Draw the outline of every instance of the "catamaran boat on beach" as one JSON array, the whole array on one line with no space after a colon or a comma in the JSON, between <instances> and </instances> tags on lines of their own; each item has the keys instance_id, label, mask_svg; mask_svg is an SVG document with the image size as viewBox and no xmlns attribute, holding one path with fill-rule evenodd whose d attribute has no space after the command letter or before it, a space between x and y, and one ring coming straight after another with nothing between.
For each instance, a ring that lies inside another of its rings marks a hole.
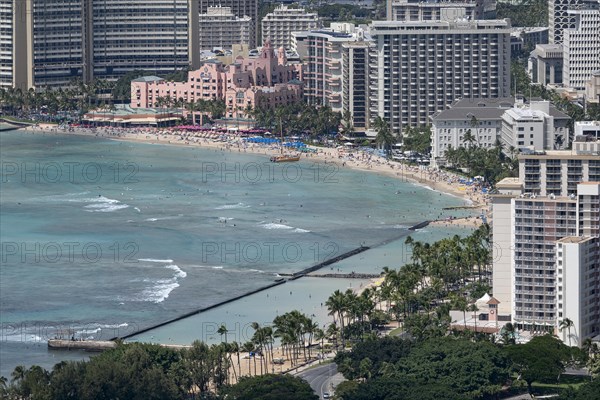
<instances>
[{"instance_id":1,"label":"catamaran boat on beach","mask_svg":"<svg viewBox=\"0 0 600 400\"><path fill-rule=\"evenodd\" d=\"M285 162L293 162L298 161L300 160L300 156L285 155L281 155L279 156L274 156L270 158L271 163L272 162L278 163Z\"/></svg>"}]
</instances>

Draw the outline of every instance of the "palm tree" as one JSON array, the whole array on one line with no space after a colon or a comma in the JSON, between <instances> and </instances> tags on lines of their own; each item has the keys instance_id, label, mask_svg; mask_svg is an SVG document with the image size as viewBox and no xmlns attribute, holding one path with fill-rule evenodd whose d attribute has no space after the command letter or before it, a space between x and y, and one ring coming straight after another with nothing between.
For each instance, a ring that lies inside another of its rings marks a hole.
<instances>
[{"instance_id":1,"label":"palm tree","mask_svg":"<svg viewBox=\"0 0 600 400\"><path fill-rule=\"evenodd\" d=\"M237 359L238 371L239 371L238 376L242 377L241 367L240 356L240 352L241 348L239 343L235 341L233 341L230 346L231 346L231 351L236 353L237 357Z\"/></svg>"},{"instance_id":2,"label":"palm tree","mask_svg":"<svg viewBox=\"0 0 600 400\"><path fill-rule=\"evenodd\" d=\"M15 368L11 374L11 383L18 383L21 381L25 378L26 371L26 367L20 365L15 367Z\"/></svg>"},{"instance_id":3,"label":"palm tree","mask_svg":"<svg viewBox=\"0 0 600 400\"><path fill-rule=\"evenodd\" d=\"M346 137L350 137L354 132L354 127L352 119L352 115L349 110L345 110L343 114L341 134Z\"/></svg>"},{"instance_id":4,"label":"palm tree","mask_svg":"<svg viewBox=\"0 0 600 400\"><path fill-rule=\"evenodd\" d=\"M251 367L250 358L254 358L254 375L256 375L256 362L255 358L256 357L251 357L251 353L255 351L255 344L251 341L247 341L242 347L243 352L248 352L248 372L250 376L251 374Z\"/></svg>"},{"instance_id":5,"label":"palm tree","mask_svg":"<svg viewBox=\"0 0 600 400\"><path fill-rule=\"evenodd\" d=\"M223 324L218 328L217 332L221 337L222 338L224 334L225 336L225 343L227 343L227 335L228 331L225 325Z\"/></svg>"},{"instance_id":6,"label":"palm tree","mask_svg":"<svg viewBox=\"0 0 600 400\"><path fill-rule=\"evenodd\" d=\"M571 346L571 328L574 327L574 322L568 318L564 318L560 323L559 325L559 329L563 332L566 328L568 332L569 346Z\"/></svg>"},{"instance_id":7,"label":"palm tree","mask_svg":"<svg viewBox=\"0 0 600 400\"><path fill-rule=\"evenodd\" d=\"M377 116L374 122L374 127L377 133L375 140L379 148L383 148L386 152L386 154L390 155L392 145L395 143L395 139L390 129L388 122L383 119L379 116Z\"/></svg>"},{"instance_id":8,"label":"palm tree","mask_svg":"<svg viewBox=\"0 0 600 400\"><path fill-rule=\"evenodd\" d=\"M327 300L325 304L329 311L329 315L332 315L334 320L334 324L339 323L340 328L340 332L342 340L342 347L345 348L344 331L344 319L343 315L347 307L347 301L345 296L340 290L336 290Z\"/></svg>"},{"instance_id":9,"label":"palm tree","mask_svg":"<svg viewBox=\"0 0 600 400\"><path fill-rule=\"evenodd\" d=\"M463 137L463 143L467 144L470 148L476 140L472 133L471 129L467 129Z\"/></svg>"}]
</instances>

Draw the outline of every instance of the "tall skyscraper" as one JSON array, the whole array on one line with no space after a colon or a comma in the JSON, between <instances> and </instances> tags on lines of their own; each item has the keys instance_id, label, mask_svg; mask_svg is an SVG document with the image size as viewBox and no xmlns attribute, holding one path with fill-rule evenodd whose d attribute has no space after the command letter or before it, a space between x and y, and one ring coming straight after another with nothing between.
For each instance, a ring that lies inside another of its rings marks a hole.
<instances>
[{"instance_id":1,"label":"tall skyscraper","mask_svg":"<svg viewBox=\"0 0 600 400\"><path fill-rule=\"evenodd\" d=\"M580 4L581 4L582 0L549 0L548 5L548 22L550 31L549 34L549 44L562 44L563 40L563 31L568 28L575 28L575 20L573 15L569 15L568 10L573 9Z\"/></svg>"},{"instance_id":2,"label":"tall skyscraper","mask_svg":"<svg viewBox=\"0 0 600 400\"><path fill-rule=\"evenodd\" d=\"M10 79L11 85L25 88L58 87L67 85L74 77L89 81L94 78L115 79L132 70L146 70L155 74L162 74L199 65L197 0L155 0L151 2L139 0L0 0L0 18L3 22L0 35L2 46L0 53L0 78L5 86ZM9 68L7 60L10 51L12 55ZM11 76L7 73L12 70Z\"/></svg>"},{"instance_id":3,"label":"tall skyscraper","mask_svg":"<svg viewBox=\"0 0 600 400\"><path fill-rule=\"evenodd\" d=\"M586 83L591 79L593 73L600 70L600 1L595 1L580 5L578 9L568 11L568 15L573 18L573 28L568 28L563 30L563 83L565 87L572 88L582 92L585 90Z\"/></svg>"},{"instance_id":4,"label":"tall skyscraper","mask_svg":"<svg viewBox=\"0 0 600 400\"><path fill-rule=\"evenodd\" d=\"M408 126L414 127L428 124L430 115L445 108L458 98L497 98L510 96L510 23L506 20L463 21L430 21L418 22L374 21L370 27L370 34L375 46L371 47L370 64L371 75L370 84L370 113L372 117L379 116L389 123L394 132L398 133Z\"/></svg>"},{"instance_id":5,"label":"tall skyscraper","mask_svg":"<svg viewBox=\"0 0 600 400\"><path fill-rule=\"evenodd\" d=\"M585 338L596 336L600 333L600 309L598 305L599 295L596 289L600 283L600 151L600 141L589 141L573 142L574 151L549 151L519 156L519 178L507 178L496 185L498 192L492 196L493 212L493 237L495 252L493 271L493 294L500 302L499 314L510 315L513 323L519 329L532 332L549 332L561 335L564 342L581 345ZM566 332L559 332L559 323L567 318L574 322L572 337L567 339Z\"/></svg>"},{"instance_id":6,"label":"tall skyscraper","mask_svg":"<svg viewBox=\"0 0 600 400\"><path fill-rule=\"evenodd\" d=\"M90 59L93 66L93 76L106 79L114 79L132 70L144 70L159 75L168 73L188 67L188 0L92 0L92 15L88 17L92 27L92 43Z\"/></svg>"}]
</instances>

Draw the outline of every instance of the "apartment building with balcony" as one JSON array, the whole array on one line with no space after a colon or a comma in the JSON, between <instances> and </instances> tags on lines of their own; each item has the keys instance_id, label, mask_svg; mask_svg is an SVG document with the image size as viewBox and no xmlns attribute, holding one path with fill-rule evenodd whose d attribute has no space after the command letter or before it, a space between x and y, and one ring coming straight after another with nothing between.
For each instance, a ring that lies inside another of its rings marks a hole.
<instances>
[{"instance_id":1,"label":"apartment building with balcony","mask_svg":"<svg viewBox=\"0 0 600 400\"><path fill-rule=\"evenodd\" d=\"M74 78L88 82L95 78L114 80L130 71L144 70L159 74L169 73L199 64L197 37L188 33L197 30L198 15L192 11L198 3L191 0L158 0L150 2L139 0L130 0L124 8L122 0L1 0L2 10L9 10L13 17L13 24L2 24L1 30L7 39L10 32L12 80L12 86L26 88L67 87ZM8 17L3 14L2 18L8 22ZM9 54L7 49L0 54ZM8 44L1 47L8 49Z\"/></svg>"},{"instance_id":2,"label":"apartment building with balcony","mask_svg":"<svg viewBox=\"0 0 600 400\"><path fill-rule=\"evenodd\" d=\"M170 82L158 77L144 77L133 80L131 84L131 108L152 108L161 107L165 99L182 100L187 103L203 100L224 100L226 105L226 117L247 116L248 110L260 106L272 109L280 105L292 104L302 99L302 65L288 63L284 52L281 48L276 54L268 41L263 47L259 58L248 58L238 57L233 64L226 65L214 60L206 61L199 69L189 72L187 82Z\"/></svg>"},{"instance_id":3,"label":"apartment building with balcony","mask_svg":"<svg viewBox=\"0 0 600 400\"><path fill-rule=\"evenodd\" d=\"M93 66L93 77L104 79L115 80L127 73L136 70L150 71L158 76L189 68L188 40L188 0L128 0L127 6L123 8L123 2L118 0L91 1L91 16L88 20L92 27L89 33L91 46L90 62Z\"/></svg>"},{"instance_id":4,"label":"apartment building with balcony","mask_svg":"<svg viewBox=\"0 0 600 400\"><path fill-rule=\"evenodd\" d=\"M578 182L574 193L568 196L530 194L525 192L523 183L517 178L508 178L496 184L498 192L492 196L493 212L493 240L495 251L493 270L493 294L500 302L499 315L510 315L512 323L519 329L531 332L550 332L558 335L560 322L567 317L577 324L575 330L579 335L576 342L580 344L582 339L600 334L600 320L597 306L600 295L597 291L600 262L599 258L600 210L599 182Z\"/></svg>"},{"instance_id":5,"label":"apartment building with balcony","mask_svg":"<svg viewBox=\"0 0 600 400\"><path fill-rule=\"evenodd\" d=\"M584 3L577 9L568 10L568 14L572 19L573 23L570 27L563 30L563 83L565 87L577 90L582 93L585 91L587 82L592 78L592 74L600 70L600 1L596 0L597 1Z\"/></svg>"},{"instance_id":6,"label":"apartment building with balcony","mask_svg":"<svg viewBox=\"0 0 600 400\"><path fill-rule=\"evenodd\" d=\"M529 193L541 196L568 196L577 193L577 183L591 181L600 181L600 142L583 142L587 149L579 148L577 142L573 142L574 150L536 152L532 154L522 154L518 155L519 163L519 175L522 182L524 193Z\"/></svg>"},{"instance_id":7,"label":"apartment building with balcony","mask_svg":"<svg viewBox=\"0 0 600 400\"><path fill-rule=\"evenodd\" d=\"M394 22L386 21L375 21L370 25L369 33L374 43L369 57L371 74L369 90L370 112L372 117L379 116L388 122L395 133L401 132L408 126L414 127L428 124L430 115L445 109L457 99L500 98L510 96L510 24L508 20L488 20L466 21L457 21Z\"/></svg>"},{"instance_id":8,"label":"apartment building with balcony","mask_svg":"<svg viewBox=\"0 0 600 400\"><path fill-rule=\"evenodd\" d=\"M556 247L557 273L557 317L559 321L566 318L574 322L571 331L565 329L557 333L565 343L581 346L584 338L594 337L599 333L598 324L600 317L600 309L597 292L600 281L598 260L600 259L600 251L599 240L597 236L574 236L563 238L557 241Z\"/></svg>"},{"instance_id":9,"label":"apartment building with balcony","mask_svg":"<svg viewBox=\"0 0 600 400\"><path fill-rule=\"evenodd\" d=\"M359 35L355 34L321 30L302 33L307 55L305 61L306 68L304 78L306 99L309 104L318 105L329 105L333 111L343 112L343 64L344 44L359 41ZM353 56L355 52L347 52L349 56ZM354 66L355 62L347 64Z\"/></svg>"},{"instance_id":10,"label":"apartment building with balcony","mask_svg":"<svg viewBox=\"0 0 600 400\"><path fill-rule=\"evenodd\" d=\"M370 118L368 104L365 100L369 98L369 50L371 43L367 41L359 41L355 42L342 43L342 68L343 72L342 83L342 108L344 113L347 112L351 113L353 126L356 131L364 131L368 129L370 125Z\"/></svg>"},{"instance_id":11,"label":"apartment building with balcony","mask_svg":"<svg viewBox=\"0 0 600 400\"><path fill-rule=\"evenodd\" d=\"M275 48L283 47L288 50L291 49L292 32L300 32L314 30L320 27L320 22L317 13L308 12L302 8L292 8L282 4L276 8L273 12L267 14L262 20L262 36L263 40L269 39Z\"/></svg>"},{"instance_id":12,"label":"apartment building with balcony","mask_svg":"<svg viewBox=\"0 0 600 400\"><path fill-rule=\"evenodd\" d=\"M14 16L12 4L12 0L0 0L0 87L11 87L13 84L13 32L13 20Z\"/></svg>"},{"instance_id":13,"label":"apartment building with balcony","mask_svg":"<svg viewBox=\"0 0 600 400\"><path fill-rule=\"evenodd\" d=\"M259 38L260 32L258 28L259 19L258 18L259 4L258 0L187 0L192 2L190 7L195 7L194 13L204 14L207 13L208 7L229 7L234 15L240 18L247 16L251 18L250 29L250 39L249 48L254 48L260 43ZM267 39L264 37L263 41Z\"/></svg>"},{"instance_id":14,"label":"apartment building with balcony","mask_svg":"<svg viewBox=\"0 0 600 400\"><path fill-rule=\"evenodd\" d=\"M215 48L230 49L237 44L248 45L250 41L250 33L251 19L249 16L239 17L233 14L230 7L222 7L208 7L206 13L199 16L199 42L198 46L200 50L211 50Z\"/></svg>"}]
</instances>

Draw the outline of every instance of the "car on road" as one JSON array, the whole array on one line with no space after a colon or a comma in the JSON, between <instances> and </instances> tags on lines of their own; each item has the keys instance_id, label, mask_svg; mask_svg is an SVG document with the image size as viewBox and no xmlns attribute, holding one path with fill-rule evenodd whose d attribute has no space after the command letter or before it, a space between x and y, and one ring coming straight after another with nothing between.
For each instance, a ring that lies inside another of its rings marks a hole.
<instances>
[{"instance_id":1,"label":"car on road","mask_svg":"<svg viewBox=\"0 0 600 400\"><path fill-rule=\"evenodd\" d=\"M331 399L331 394L328 392L324 392L323 395L323 399Z\"/></svg>"}]
</instances>

